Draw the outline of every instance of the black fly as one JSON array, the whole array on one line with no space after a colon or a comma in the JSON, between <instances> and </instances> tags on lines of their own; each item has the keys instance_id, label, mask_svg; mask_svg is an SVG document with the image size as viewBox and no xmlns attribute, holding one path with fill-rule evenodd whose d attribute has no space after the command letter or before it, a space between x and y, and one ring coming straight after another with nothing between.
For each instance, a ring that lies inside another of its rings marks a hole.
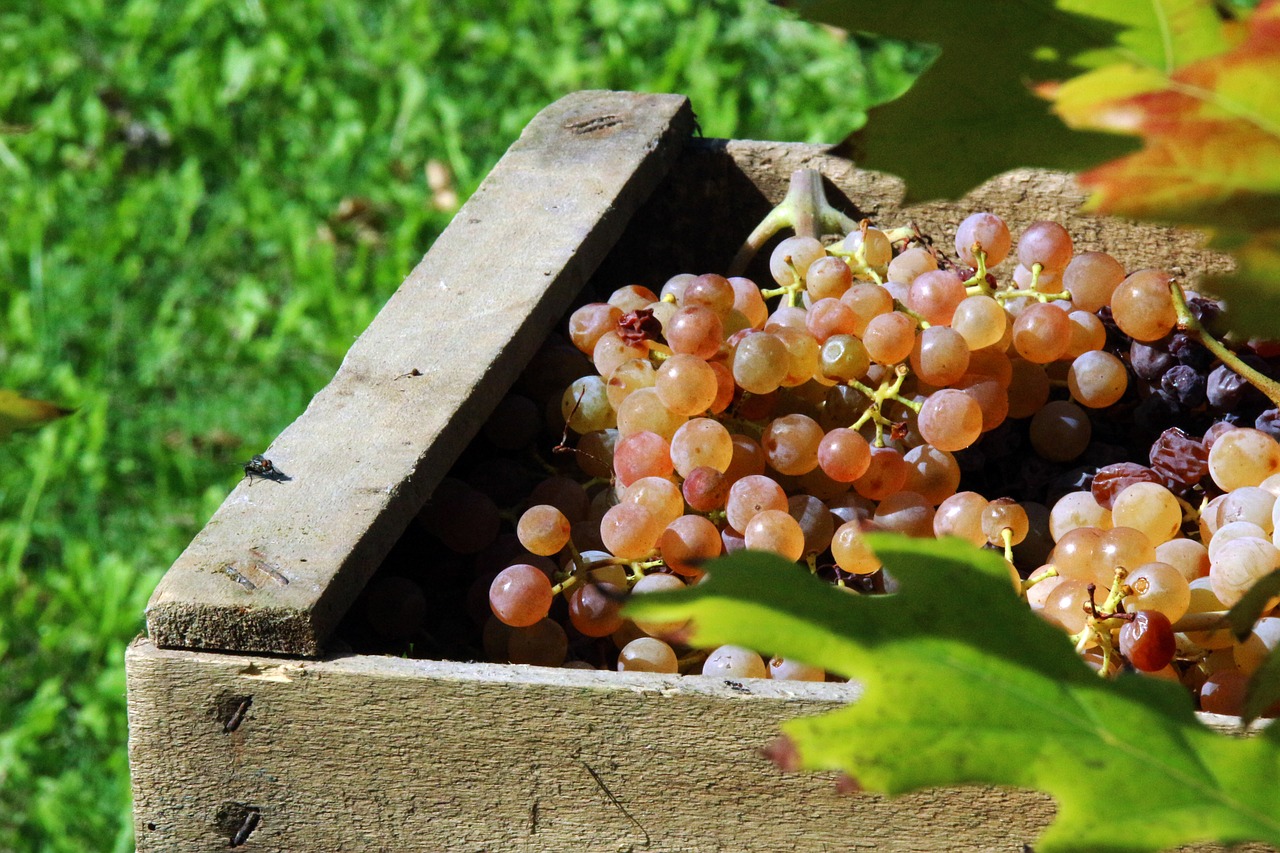
<instances>
[{"instance_id":1,"label":"black fly","mask_svg":"<svg viewBox=\"0 0 1280 853\"><path fill-rule=\"evenodd\" d=\"M276 482L284 482L292 479L274 465L272 461L261 454L256 454L247 462L243 464L245 476L249 478L251 485L255 478L269 480Z\"/></svg>"}]
</instances>

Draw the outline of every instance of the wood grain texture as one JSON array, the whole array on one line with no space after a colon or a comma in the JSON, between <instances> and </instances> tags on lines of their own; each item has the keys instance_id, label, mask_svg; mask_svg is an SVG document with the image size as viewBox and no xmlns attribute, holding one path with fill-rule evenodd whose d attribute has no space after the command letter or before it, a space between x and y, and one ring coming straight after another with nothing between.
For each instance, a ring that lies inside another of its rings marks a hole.
<instances>
[{"instance_id":1,"label":"wood grain texture","mask_svg":"<svg viewBox=\"0 0 1280 853\"><path fill-rule=\"evenodd\" d=\"M632 213L660 181L694 126L688 100L680 96L582 91L558 101L535 118L349 352L333 380L267 450L267 457L291 479L286 482L243 481L162 579L148 607L148 633L159 645L314 655L402 531L624 229Z\"/></svg>"},{"instance_id":2,"label":"wood grain texture","mask_svg":"<svg viewBox=\"0 0 1280 853\"><path fill-rule=\"evenodd\" d=\"M827 711L856 697L856 686L743 680L737 690L722 679L356 657L311 662L162 649L140 639L128 651L130 746L138 853L222 850L257 815L243 849L250 851L521 851L677 851L713 853L756 851L1021 851L1052 818L1052 799L1032 792L985 788L940 789L890 800L874 795L839 795L830 775L781 773L758 755L784 718ZM1226 729L1225 719L1204 717Z\"/></svg>"}]
</instances>

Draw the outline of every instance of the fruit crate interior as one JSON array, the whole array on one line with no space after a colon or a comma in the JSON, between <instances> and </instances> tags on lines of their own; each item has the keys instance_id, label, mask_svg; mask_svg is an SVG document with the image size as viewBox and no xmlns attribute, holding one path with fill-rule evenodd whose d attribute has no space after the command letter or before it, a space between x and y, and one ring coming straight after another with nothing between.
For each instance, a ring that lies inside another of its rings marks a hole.
<instances>
[{"instance_id":1,"label":"fruit crate interior","mask_svg":"<svg viewBox=\"0 0 1280 853\"><path fill-rule=\"evenodd\" d=\"M995 179L961 201L902 205L902 184L890 177L857 170L819 145L699 139L688 103L680 97L585 91L541 112L354 347L334 380L265 453L288 480L246 479L161 581L148 612L148 634L129 650L130 749L139 850L203 849L628 850L845 849L851 841L881 850L1017 850L1048 821L1053 801L1037 794L987 789L933 791L892 800L836 794L831 777L782 774L757 755L785 718L828 710L857 696L856 685L758 681L745 685L704 677L541 668L476 662L482 648L474 581L490 567L448 552L422 511L445 476L489 477L493 491L520 492L511 468L490 464L484 425L509 392L560 379L545 341L562 332L568 311L628 283L658 288L674 273L724 271L744 237L785 194L793 170L821 171L830 201L850 216L887 226L912 223L944 245L966 214L985 209L1003 216L1014 231L1046 218L1066 225L1078 250L1107 250L1130 269L1157 265L1185 274L1222 264L1190 234L1078 213L1082 195L1067 175L1024 170ZM419 605L385 584L380 603L360 594L384 577L412 577L424 594ZM426 618L414 628L379 632L368 614L397 610ZM559 437L544 429L546 461ZM768 280L760 259L748 275Z\"/></svg>"}]
</instances>

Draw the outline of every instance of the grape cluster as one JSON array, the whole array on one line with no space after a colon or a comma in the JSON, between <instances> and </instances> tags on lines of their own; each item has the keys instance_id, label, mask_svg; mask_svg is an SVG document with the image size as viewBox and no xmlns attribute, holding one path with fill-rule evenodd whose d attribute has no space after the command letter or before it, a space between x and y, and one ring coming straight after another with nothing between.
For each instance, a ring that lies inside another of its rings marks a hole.
<instances>
[{"instance_id":1,"label":"grape cluster","mask_svg":"<svg viewBox=\"0 0 1280 853\"><path fill-rule=\"evenodd\" d=\"M877 229L866 222L834 241L796 235L779 241L769 258L768 287L741 276L682 273L655 289L630 284L572 311L566 337L552 336L482 430L483 449L463 460L420 516L420 527L466 564L445 573L463 587L485 658L500 662L823 680L824 671L732 647L701 653L684 646L684 625L633 624L619 614L626 597L697 584L707 560L745 548L773 552L856 594L892 591L894 582L864 542L868 530L957 537L1004 554L1012 583L1037 611L1072 635L1084 656L1105 672L1129 668L1186 681L1208 710L1221 710L1280 635L1280 617L1263 618L1249 641L1235 645L1223 630L1184 630L1180 622L1230 606L1255 579L1280 565L1275 544L1280 463L1275 409L1235 371L1240 361L1269 375L1266 344L1237 345L1229 365L1186 322L1211 329L1218 305L1181 289L1167 270L1129 270L1103 251L1076 252L1070 234L1056 222L1035 222L1014 238L1001 218L983 211L960 222L951 258L913 228ZM401 585L367 592L412 624L422 596ZM377 632L385 640L431 640L386 618Z\"/></svg>"}]
</instances>

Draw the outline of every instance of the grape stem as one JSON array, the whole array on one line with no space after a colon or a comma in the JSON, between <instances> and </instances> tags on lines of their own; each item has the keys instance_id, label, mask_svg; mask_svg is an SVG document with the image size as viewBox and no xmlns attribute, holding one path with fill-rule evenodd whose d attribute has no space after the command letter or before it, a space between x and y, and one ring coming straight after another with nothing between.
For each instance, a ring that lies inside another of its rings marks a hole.
<instances>
[{"instance_id":1,"label":"grape stem","mask_svg":"<svg viewBox=\"0 0 1280 853\"><path fill-rule=\"evenodd\" d=\"M803 169L792 173L788 192L782 202L772 209L750 234L739 249L729 267L729 276L741 275L754 257L769 239L785 228L791 228L797 236L820 237L823 232L836 232L847 233L857 228L858 222L829 205L823 188L821 175L817 170Z\"/></svg>"},{"instance_id":2,"label":"grape stem","mask_svg":"<svg viewBox=\"0 0 1280 853\"><path fill-rule=\"evenodd\" d=\"M1275 406L1280 407L1280 383L1267 377L1244 362L1239 356L1216 339L1204 327L1191 310L1181 287L1176 281L1170 281L1170 291L1177 318L1178 328L1192 335L1228 367L1264 394Z\"/></svg>"},{"instance_id":3,"label":"grape stem","mask_svg":"<svg viewBox=\"0 0 1280 853\"><path fill-rule=\"evenodd\" d=\"M882 405L889 400L895 400L918 414L922 404L899 395L903 383L911 370L903 363L896 367L893 379L885 378L876 390L854 379L849 384L869 399L869 404L858 419L851 425L850 429L857 430L870 420L874 422L876 428L875 447L884 447L883 430L885 426L893 427L893 422L882 414Z\"/></svg>"}]
</instances>

